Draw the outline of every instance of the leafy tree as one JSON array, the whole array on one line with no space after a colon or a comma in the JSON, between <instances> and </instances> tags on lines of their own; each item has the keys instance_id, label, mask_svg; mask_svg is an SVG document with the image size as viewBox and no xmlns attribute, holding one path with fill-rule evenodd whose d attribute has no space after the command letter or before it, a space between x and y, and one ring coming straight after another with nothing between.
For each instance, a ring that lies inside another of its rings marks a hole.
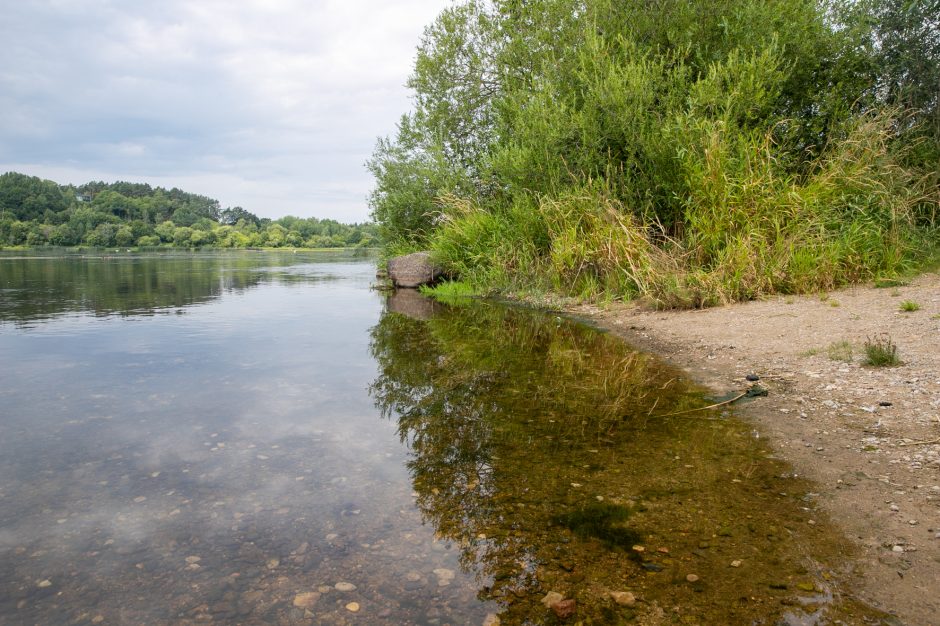
<instances>
[{"instance_id":1,"label":"leafy tree","mask_svg":"<svg viewBox=\"0 0 940 626\"><path fill-rule=\"evenodd\" d=\"M461 188L465 183L465 177L449 164L442 143L424 137L415 126L412 117L402 116L395 139L379 139L376 149L366 165L375 178L376 184L369 198L373 218L378 222L383 237L387 240L401 239L417 242L425 240L435 225L435 216L440 212L435 200L448 192Z\"/></svg>"},{"instance_id":2,"label":"leafy tree","mask_svg":"<svg viewBox=\"0 0 940 626\"><path fill-rule=\"evenodd\" d=\"M71 246L79 244L82 239L81 234L76 232L71 224L66 223L55 227L51 233L49 239L50 243L57 246Z\"/></svg>"},{"instance_id":3,"label":"leafy tree","mask_svg":"<svg viewBox=\"0 0 940 626\"><path fill-rule=\"evenodd\" d=\"M188 247L192 244L191 240L194 232L193 229L187 226L182 226L174 228L173 236L172 240L175 245L181 247Z\"/></svg>"},{"instance_id":4,"label":"leafy tree","mask_svg":"<svg viewBox=\"0 0 940 626\"><path fill-rule=\"evenodd\" d=\"M149 235L140 237L137 241L137 246L142 247L156 247L160 245L161 239L157 236L153 235Z\"/></svg>"},{"instance_id":5,"label":"leafy tree","mask_svg":"<svg viewBox=\"0 0 940 626\"><path fill-rule=\"evenodd\" d=\"M166 221L154 227L154 232L163 242L173 242L175 233L176 225L171 221Z\"/></svg>"},{"instance_id":6,"label":"leafy tree","mask_svg":"<svg viewBox=\"0 0 940 626\"><path fill-rule=\"evenodd\" d=\"M105 222L100 224L92 231L86 234L84 240L88 244L97 247L111 247L115 245L118 228L115 224Z\"/></svg>"},{"instance_id":7,"label":"leafy tree","mask_svg":"<svg viewBox=\"0 0 940 626\"><path fill-rule=\"evenodd\" d=\"M872 100L877 104L897 106L908 112L900 131L907 141L916 142L915 160L935 169L940 157L940 0L859 0L845 5L840 16L843 26L855 35L857 46L868 48L871 55L869 68Z\"/></svg>"},{"instance_id":8,"label":"leafy tree","mask_svg":"<svg viewBox=\"0 0 940 626\"><path fill-rule=\"evenodd\" d=\"M14 172L8 172L0 175L0 211L9 211L17 218L21 220L28 220L41 219L46 211L54 213L67 209L68 202L62 191L56 183L33 176L29 176Z\"/></svg>"},{"instance_id":9,"label":"leafy tree","mask_svg":"<svg viewBox=\"0 0 940 626\"><path fill-rule=\"evenodd\" d=\"M221 224L234 225L243 220L247 223L253 223L256 227L259 223L259 218L254 214L239 206L227 208L221 211L219 220Z\"/></svg>"},{"instance_id":10,"label":"leafy tree","mask_svg":"<svg viewBox=\"0 0 940 626\"><path fill-rule=\"evenodd\" d=\"M124 247L132 245L135 240L134 232L130 226L125 224L120 226L115 233L114 239L116 245Z\"/></svg>"}]
</instances>

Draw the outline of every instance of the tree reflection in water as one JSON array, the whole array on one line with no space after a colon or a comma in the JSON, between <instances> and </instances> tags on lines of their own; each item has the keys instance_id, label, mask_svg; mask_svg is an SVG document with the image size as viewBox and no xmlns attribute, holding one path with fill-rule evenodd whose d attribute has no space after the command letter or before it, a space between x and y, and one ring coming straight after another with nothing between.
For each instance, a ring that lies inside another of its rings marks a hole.
<instances>
[{"instance_id":1,"label":"tree reflection in water","mask_svg":"<svg viewBox=\"0 0 940 626\"><path fill-rule=\"evenodd\" d=\"M381 372L369 390L386 418L397 420L399 435L412 451L409 466L421 512L442 539L460 545L463 567L478 574L480 600L495 600L501 605L503 623L536 623L555 620L538 601L551 589L578 600L578 618L613 624L662 609L679 611L689 623L742 623L781 614L783 601L798 582L831 586L806 566L808 556L834 559L841 548L838 537L819 524L808 538L798 495L807 490L753 438L745 424L707 412L669 418L661 416L706 404L700 392L682 381L679 372L605 334L548 315L478 302L410 317L389 311L373 329L371 347ZM606 593L629 588L645 600L634 607L618 606ZM755 559L762 569L728 568L732 559ZM829 611L866 611L846 601Z\"/></svg>"}]
</instances>

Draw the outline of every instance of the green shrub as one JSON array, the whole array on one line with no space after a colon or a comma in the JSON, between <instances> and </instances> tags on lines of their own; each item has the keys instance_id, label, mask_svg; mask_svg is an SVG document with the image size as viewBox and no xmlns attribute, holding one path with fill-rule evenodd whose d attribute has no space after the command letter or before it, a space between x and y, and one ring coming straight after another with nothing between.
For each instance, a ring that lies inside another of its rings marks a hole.
<instances>
[{"instance_id":1,"label":"green shrub","mask_svg":"<svg viewBox=\"0 0 940 626\"><path fill-rule=\"evenodd\" d=\"M906 300L901 303L899 308L903 312L914 312L920 310L920 304L910 300Z\"/></svg>"},{"instance_id":2,"label":"green shrub","mask_svg":"<svg viewBox=\"0 0 940 626\"><path fill-rule=\"evenodd\" d=\"M446 267L480 292L551 292L588 299L645 297L660 307L706 306L782 293L810 293L907 273L924 257L924 230L937 213L937 178L913 167L924 160L896 140L909 118L902 110L877 106L865 28L847 28L857 16L811 0L627 3L610 0L478 3L467 0L446 9L426 33L410 85L415 89L416 111L402 119L396 140L380 140L369 166L377 181L370 203L386 240L431 248Z\"/></svg>"},{"instance_id":3,"label":"green shrub","mask_svg":"<svg viewBox=\"0 0 940 626\"><path fill-rule=\"evenodd\" d=\"M867 338L864 347L866 357L865 364L877 367L888 366L894 366L900 363L897 353L897 346L888 334L884 333Z\"/></svg>"}]
</instances>

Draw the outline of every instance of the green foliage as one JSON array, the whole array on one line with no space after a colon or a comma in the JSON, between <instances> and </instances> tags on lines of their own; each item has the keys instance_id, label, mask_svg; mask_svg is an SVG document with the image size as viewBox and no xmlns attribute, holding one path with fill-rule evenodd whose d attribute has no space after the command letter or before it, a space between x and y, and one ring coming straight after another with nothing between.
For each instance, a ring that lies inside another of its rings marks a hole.
<instances>
[{"instance_id":1,"label":"green foliage","mask_svg":"<svg viewBox=\"0 0 940 626\"><path fill-rule=\"evenodd\" d=\"M917 262L923 229L935 226L940 192L923 168L919 145L901 147L906 114L889 106L900 101L875 97L873 29L861 27L858 14L809 0L627 3L605 0L467 1L447 9L425 33L411 83L417 108L401 122L397 138L380 140L369 166L377 181L371 202L382 236L397 247L429 246L446 267L479 292L549 290L583 298L646 297L660 306L704 306L776 293L810 292L906 272Z\"/></svg>"},{"instance_id":2,"label":"green foliage","mask_svg":"<svg viewBox=\"0 0 940 626\"><path fill-rule=\"evenodd\" d=\"M886 332L872 337L867 338L864 347L866 357L865 364L876 367L894 366L900 363L897 353L897 346Z\"/></svg>"},{"instance_id":3,"label":"green foliage","mask_svg":"<svg viewBox=\"0 0 940 626\"><path fill-rule=\"evenodd\" d=\"M149 247L156 247L160 245L161 241L158 236L151 235L147 235L139 238L136 243L137 246L142 248Z\"/></svg>"},{"instance_id":4,"label":"green foliage","mask_svg":"<svg viewBox=\"0 0 940 626\"><path fill-rule=\"evenodd\" d=\"M901 120L899 130L906 141L916 144L909 157L915 162L935 169L940 155L940 37L940 0L858 0L841 3L840 21L853 30L870 51L868 71L870 87L868 97L872 104L884 103L900 107L910 113Z\"/></svg>"},{"instance_id":5,"label":"green foliage","mask_svg":"<svg viewBox=\"0 0 940 626\"><path fill-rule=\"evenodd\" d=\"M14 172L8 172L0 175L0 212L8 211L16 218L23 221L41 219L46 211L57 212L64 210L68 205L68 200L58 185L54 182Z\"/></svg>"},{"instance_id":6,"label":"green foliage","mask_svg":"<svg viewBox=\"0 0 940 626\"><path fill-rule=\"evenodd\" d=\"M0 176L0 244L40 246L44 245L69 246L84 244L99 247L155 246L247 248L252 247L367 247L376 245L378 233L374 224L343 224L331 219L284 217L277 220L261 219L240 207L221 209L217 200L175 189L154 188L146 184L122 182L113 183L91 182L76 188L12 172Z\"/></svg>"},{"instance_id":7,"label":"green foliage","mask_svg":"<svg viewBox=\"0 0 940 626\"><path fill-rule=\"evenodd\" d=\"M921 309L920 305L916 302L910 300L906 300L901 303L899 308L903 312L915 312Z\"/></svg>"},{"instance_id":8,"label":"green foliage","mask_svg":"<svg viewBox=\"0 0 940 626\"><path fill-rule=\"evenodd\" d=\"M475 291L472 286L465 282L455 281L445 281L433 286L422 286L420 290L424 294L429 296L440 302L453 305L458 305L464 302L468 299L478 295Z\"/></svg>"},{"instance_id":9,"label":"green foliage","mask_svg":"<svg viewBox=\"0 0 940 626\"><path fill-rule=\"evenodd\" d=\"M387 241L399 239L414 242L424 241L432 228L437 208L435 200L440 195L459 187L461 176L448 167L440 143L420 136L415 131L413 121L405 115L400 122L395 140L380 139L374 153L367 166L378 183L368 199L373 211L373 217L380 225L380 235Z\"/></svg>"}]
</instances>

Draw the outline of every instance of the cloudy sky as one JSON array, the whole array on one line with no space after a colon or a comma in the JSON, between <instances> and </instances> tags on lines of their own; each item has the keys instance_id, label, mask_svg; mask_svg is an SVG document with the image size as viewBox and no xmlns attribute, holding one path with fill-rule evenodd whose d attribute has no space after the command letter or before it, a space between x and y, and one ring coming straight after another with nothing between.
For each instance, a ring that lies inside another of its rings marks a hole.
<instances>
[{"instance_id":1,"label":"cloudy sky","mask_svg":"<svg viewBox=\"0 0 940 626\"><path fill-rule=\"evenodd\" d=\"M219 199L223 206L241 206L265 218L292 214L361 222L369 217L365 199L373 181L363 166L378 136L391 133L399 116L411 106L405 85L423 29L448 4L448 0L182 0L31 0L5 3L0 32L0 172L17 171L65 183L126 180L180 188Z\"/></svg>"}]
</instances>

